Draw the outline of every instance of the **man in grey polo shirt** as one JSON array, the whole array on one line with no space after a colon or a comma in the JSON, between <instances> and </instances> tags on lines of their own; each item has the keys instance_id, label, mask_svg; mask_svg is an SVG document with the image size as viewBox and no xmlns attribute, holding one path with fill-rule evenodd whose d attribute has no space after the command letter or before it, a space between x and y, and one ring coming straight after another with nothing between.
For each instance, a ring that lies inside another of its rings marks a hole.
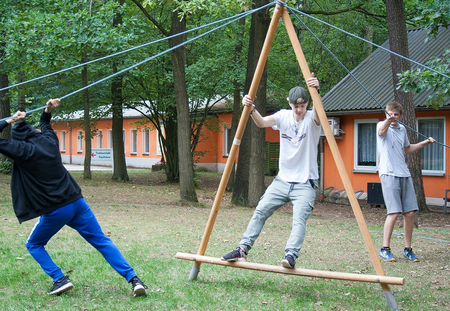
<instances>
[{"instance_id":1,"label":"man in grey polo shirt","mask_svg":"<svg viewBox=\"0 0 450 311\"><path fill-rule=\"evenodd\" d=\"M383 240L383 246L380 251L379 256L383 261L396 261L396 258L392 255L390 247L390 241L395 223L401 213L403 214L404 230L404 242L405 246L403 254L405 258L413 262L418 262L419 260L412 250L411 244L414 221L414 214L418 207L413 184L410 172L406 162L406 155L413 153L430 144L436 142L432 137L416 144L410 144L405 127L397 121L402 117L402 106L397 102L390 102L386 107L386 120L382 121L377 124L377 148L380 155L379 172L384 200L386 205L387 212L387 216L384 227Z\"/></svg>"}]
</instances>

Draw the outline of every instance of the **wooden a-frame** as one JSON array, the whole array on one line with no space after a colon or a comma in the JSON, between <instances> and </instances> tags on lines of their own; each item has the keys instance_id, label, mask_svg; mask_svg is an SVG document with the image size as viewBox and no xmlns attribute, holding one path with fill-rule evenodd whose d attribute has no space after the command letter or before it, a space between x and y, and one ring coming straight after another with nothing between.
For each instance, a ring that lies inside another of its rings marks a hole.
<instances>
[{"instance_id":1,"label":"wooden a-frame","mask_svg":"<svg viewBox=\"0 0 450 311\"><path fill-rule=\"evenodd\" d=\"M366 224L341 156L324 110L321 98L316 88L308 87L316 111L318 115L346 192L355 216L364 241L377 275L361 279L359 275L347 273L332 273L328 271L323 271L300 269L288 269L280 267L250 263L230 263L221 261L215 258L203 256L207 246L230 175L250 112L251 106L245 106L243 110L233 142L206 227L198 251L196 255L177 253L176 258L195 261L188 280L193 280L197 278L201 262L231 266L248 269L280 273L338 279L355 281L380 283L390 310L399 310L389 284L404 285L404 278L386 277ZM286 0L281 0L282 4L277 3L266 37L248 94L251 98L255 98L257 90L267 59L280 17L282 17L305 80L311 77L310 71L288 12L284 4Z\"/></svg>"}]
</instances>

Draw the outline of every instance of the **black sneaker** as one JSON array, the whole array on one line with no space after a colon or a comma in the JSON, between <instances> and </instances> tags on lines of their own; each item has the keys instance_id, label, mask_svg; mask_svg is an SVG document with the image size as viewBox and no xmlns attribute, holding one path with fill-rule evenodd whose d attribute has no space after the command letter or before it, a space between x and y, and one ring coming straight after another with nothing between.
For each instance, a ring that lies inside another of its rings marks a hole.
<instances>
[{"instance_id":1,"label":"black sneaker","mask_svg":"<svg viewBox=\"0 0 450 311\"><path fill-rule=\"evenodd\" d=\"M245 262L247 256L247 252L241 247L239 245L236 249L225 255L220 260L232 262L237 261L242 258Z\"/></svg>"},{"instance_id":2,"label":"black sneaker","mask_svg":"<svg viewBox=\"0 0 450 311\"><path fill-rule=\"evenodd\" d=\"M73 285L70 280L68 276L65 276L54 282L52 289L48 292L49 295L53 295L54 294L59 295L63 293L64 292L71 290L73 287Z\"/></svg>"},{"instance_id":3,"label":"black sneaker","mask_svg":"<svg viewBox=\"0 0 450 311\"><path fill-rule=\"evenodd\" d=\"M295 260L293 256L291 255L286 255L284 259L281 262L281 263L283 267L292 269L295 268Z\"/></svg>"},{"instance_id":4,"label":"black sneaker","mask_svg":"<svg viewBox=\"0 0 450 311\"><path fill-rule=\"evenodd\" d=\"M147 286L136 276L132 278L129 283L133 284L132 285L132 289L134 293L134 297L142 296L146 295L146 290Z\"/></svg>"}]
</instances>

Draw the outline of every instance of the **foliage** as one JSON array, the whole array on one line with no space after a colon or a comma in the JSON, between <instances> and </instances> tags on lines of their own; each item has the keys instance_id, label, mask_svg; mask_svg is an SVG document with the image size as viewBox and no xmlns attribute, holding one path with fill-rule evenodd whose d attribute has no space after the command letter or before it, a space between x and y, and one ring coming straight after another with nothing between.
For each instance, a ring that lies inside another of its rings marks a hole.
<instances>
[{"instance_id":1,"label":"foliage","mask_svg":"<svg viewBox=\"0 0 450 311\"><path fill-rule=\"evenodd\" d=\"M401 78L400 79L398 88L402 89L404 91L411 92L411 91L419 93L425 90L431 90L434 92L427 100L426 104L431 106L438 111L439 106L446 102L446 100L450 99L450 79L442 75L443 74L450 76L450 48L448 48L441 58L435 58L426 63L427 66L437 71L437 72L422 68L419 68L415 70L409 70L397 75Z\"/></svg>"},{"instance_id":2,"label":"foliage","mask_svg":"<svg viewBox=\"0 0 450 311\"><path fill-rule=\"evenodd\" d=\"M8 159L4 159L6 160L0 161L0 173L6 174L10 174L12 170L12 162Z\"/></svg>"},{"instance_id":3,"label":"foliage","mask_svg":"<svg viewBox=\"0 0 450 311\"><path fill-rule=\"evenodd\" d=\"M416 0L416 4L420 12L418 16L415 17L415 20L421 28L428 29L430 36L435 38L437 35L440 27L446 27L450 26L450 2L447 0Z\"/></svg>"},{"instance_id":4,"label":"foliage","mask_svg":"<svg viewBox=\"0 0 450 311\"><path fill-rule=\"evenodd\" d=\"M435 71L421 68L404 72L398 75L400 78L398 88L408 92L420 92L426 90L431 90L435 93L430 95L425 104L432 106L436 110L450 99L450 80L448 77L450 74L449 60L450 54L450 47L448 47L442 56L434 58L426 63L427 66L434 69ZM448 28L450 25L450 1L440 1L428 0L426 1L417 1L416 5L419 11L419 15L415 17L415 22L421 27L428 30L428 35L427 40L437 37L440 27L444 27Z\"/></svg>"}]
</instances>

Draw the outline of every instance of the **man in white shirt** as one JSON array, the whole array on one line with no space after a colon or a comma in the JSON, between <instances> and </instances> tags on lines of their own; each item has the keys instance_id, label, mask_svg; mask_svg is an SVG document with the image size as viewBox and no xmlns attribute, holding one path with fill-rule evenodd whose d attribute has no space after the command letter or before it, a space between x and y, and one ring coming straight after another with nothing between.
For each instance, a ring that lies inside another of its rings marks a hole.
<instances>
[{"instance_id":1,"label":"man in white shirt","mask_svg":"<svg viewBox=\"0 0 450 311\"><path fill-rule=\"evenodd\" d=\"M301 87L295 87L290 90L288 99L291 109L283 109L270 116L261 116L254 106L252 99L246 94L243 99L243 105L253 105L250 115L257 126L261 128L272 127L280 132L279 172L260 200L244 234L237 248L231 252L223 256L222 260L230 261L245 260L248 253L261 231L266 220L278 209L287 202L291 201L293 205L293 219L291 233L285 247L285 256L281 263L285 268L294 268L306 233L306 222L313 210L316 193L318 176L317 147L320 136L320 120L314 108L307 110L309 98L306 90ZM319 81L314 77L307 79L307 86L319 88Z\"/></svg>"},{"instance_id":2,"label":"man in white shirt","mask_svg":"<svg viewBox=\"0 0 450 311\"><path fill-rule=\"evenodd\" d=\"M418 262L419 260L412 250L411 244L414 221L414 214L418 207L413 184L410 172L406 162L406 155L415 152L428 145L436 141L431 137L416 144L410 144L405 127L397 121L402 117L402 107L400 103L396 102L390 102L386 107L386 120L382 121L377 124L377 148L380 155L379 172L382 188L383 195L387 211L387 217L385 221L383 239L383 246L380 251L379 258L385 261L396 261L396 258L392 255L390 247L390 241L393 231L394 226L400 214L403 213L404 231L404 257L413 262Z\"/></svg>"}]
</instances>

